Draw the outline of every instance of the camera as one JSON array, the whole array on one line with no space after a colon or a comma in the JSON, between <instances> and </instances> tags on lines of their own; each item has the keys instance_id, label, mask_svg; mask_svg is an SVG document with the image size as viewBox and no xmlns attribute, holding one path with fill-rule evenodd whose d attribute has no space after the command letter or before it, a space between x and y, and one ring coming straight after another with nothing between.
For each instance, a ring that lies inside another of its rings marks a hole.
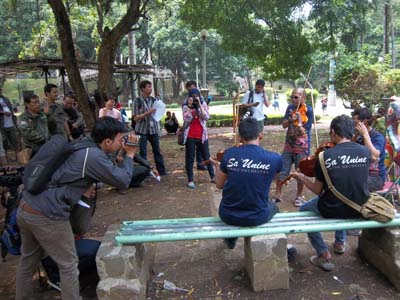
<instances>
[{"instance_id":1,"label":"camera","mask_svg":"<svg viewBox=\"0 0 400 300\"><path fill-rule=\"evenodd\" d=\"M139 147L140 141L140 137L141 136L137 135L137 139L136 143L131 143L133 142L128 141L128 135L124 135L126 136L123 136L123 140L125 144L126 145L128 146Z\"/></svg>"}]
</instances>

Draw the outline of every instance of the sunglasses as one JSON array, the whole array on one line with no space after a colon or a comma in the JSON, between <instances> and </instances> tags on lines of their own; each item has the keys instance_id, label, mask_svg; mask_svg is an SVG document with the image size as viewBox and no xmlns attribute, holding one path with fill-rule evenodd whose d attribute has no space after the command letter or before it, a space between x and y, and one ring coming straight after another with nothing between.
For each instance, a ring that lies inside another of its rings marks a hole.
<instances>
[{"instance_id":1,"label":"sunglasses","mask_svg":"<svg viewBox=\"0 0 400 300\"><path fill-rule=\"evenodd\" d=\"M291 96L291 99L299 99L301 97L297 96Z\"/></svg>"}]
</instances>

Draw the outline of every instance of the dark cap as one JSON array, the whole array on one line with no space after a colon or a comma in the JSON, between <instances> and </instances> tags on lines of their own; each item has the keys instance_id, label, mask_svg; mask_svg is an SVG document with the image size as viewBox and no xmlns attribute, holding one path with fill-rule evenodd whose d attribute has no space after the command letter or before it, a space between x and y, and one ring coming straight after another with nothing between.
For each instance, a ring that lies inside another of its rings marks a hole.
<instances>
[{"instance_id":1,"label":"dark cap","mask_svg":"<svg viewBox=\"0 0 400 300\"><path fill-rule=\"evenodd\" d=\"M265 86L265 81L261 79L258 79L255 84L257 86L258 85Z\"/></svg>"},{"instance_id":2,"label":"dark cap","mask_svg":"<svg viewBox=\"0 0 400 300\"><path fill-rule=\"evenodd\" d=\"M193 95L199 95L200 97L200 91L197 89L195 88L190 90L188 95L189 97L193 97Z\"/></svg>"}]
</instances>

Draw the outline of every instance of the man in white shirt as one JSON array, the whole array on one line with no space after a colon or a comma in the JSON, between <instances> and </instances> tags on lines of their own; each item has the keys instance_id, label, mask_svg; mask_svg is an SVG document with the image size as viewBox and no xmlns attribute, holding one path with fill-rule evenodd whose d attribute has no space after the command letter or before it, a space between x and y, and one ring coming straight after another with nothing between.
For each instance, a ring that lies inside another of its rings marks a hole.
<instances>
[{"instance_id":1,"label":"man in white shirt","mask_svg":"<svg viewBox=\"0 0 400 300\"><path fill-rule=\"evenodd\" d=\"M8 98L4 96L2 92L2 88L0 86L0 125L1 133L7 145L17 153L18 149L18 140L17 133L16 118L13 112L13 108Z\"/></svg>"},{"instance_id":2,"label":"man in white shirt","mask_svg":"<svg viewBox=\"0 0 400 300\"><path fill-rule=\"evenodd\" d=\"M250 113L252 118L254 118L258 121L259 131L263 133L265 115L264 117L263 106L265 105L267 108L270 104L267 94L266 96L264 90L265 85L265 81L259 78L256 82L254 90L249 90L244 96L240 108L243 109L250 108Z\"/></svg>"}]
</instances>

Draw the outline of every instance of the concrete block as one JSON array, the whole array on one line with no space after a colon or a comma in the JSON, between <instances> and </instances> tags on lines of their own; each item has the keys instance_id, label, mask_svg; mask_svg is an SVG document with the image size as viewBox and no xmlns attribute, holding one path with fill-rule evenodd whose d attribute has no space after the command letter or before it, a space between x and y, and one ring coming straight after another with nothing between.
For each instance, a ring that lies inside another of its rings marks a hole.
<instances>
[{"instance_id":1,"label":"concrete block","mask_svg":"<svg viewBox=\"0 0 400 300\"><path fill-rule=\"evenodd\" d=\"M400 228L379 228L377 229L364 229L359 239L359 250L361 255L372 265L382 272L397 289L400 290Z\"/></svg>"},{"instance_id":2,"label":"concrete block","mask_svg":"<svg viewBox=\"0 0 400 300\"><path fill-rule=\"evenodd\" d=\"M139 244L123 246L116 246L114 240L117 230L120 226L110 225L109 230L106 232L104 240L101 244L96 257L96 262L100 281L97 288L98 296L98 300L119 299L145 299L147 287L147 283L150 278L155 257L155 253L156 249L154 244Z\"/></svg>"},{"instance_id":3,"label":"concrete block","mask_svg":"<svg viewBox=\"0 0 400 300\"><path fill-rule=\"evenodd\" d=\"M260 291L280 289L289 289L289 269L287 257L287 239L285 234L276 234L274 235L257 236L249 238L245 238L245 259L246 269L250 278L253 290L257 292Z\"/></svg>"}]
</instances>

